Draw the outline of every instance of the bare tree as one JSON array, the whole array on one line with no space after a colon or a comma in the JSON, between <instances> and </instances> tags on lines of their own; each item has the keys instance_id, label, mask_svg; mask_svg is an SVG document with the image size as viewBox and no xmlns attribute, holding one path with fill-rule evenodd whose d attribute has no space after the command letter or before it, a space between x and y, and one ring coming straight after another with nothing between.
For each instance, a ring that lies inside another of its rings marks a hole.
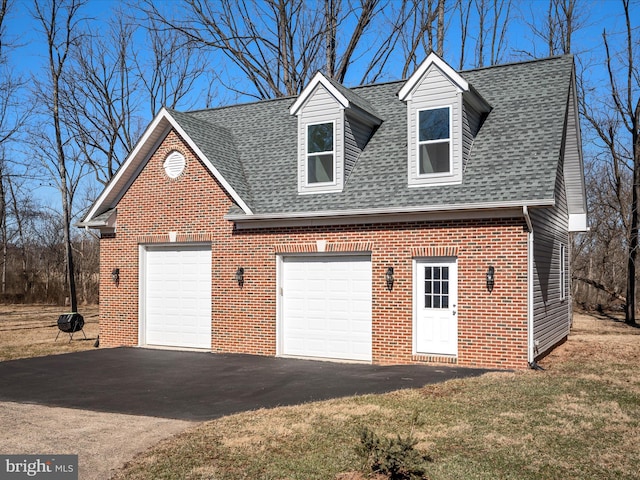
<instances>
[{"instance_id":1,"label":"bare tree","mask_svg":"<svg viewBox=\"0 0 640 480\"><path fill-rule=\"evenodd\" d=\"M112 178L137 139L135 116L136 107L134 94L136 89L132 53L134 30L124 19L122 15L116 15L109 24L109 30L105 36L92 36L87 32L72 50L72 62L67 66L74 81L66 85L65 95L70 99L65 104L65 117L84 159L93 171L98 182L105 184Z\"/></svg>"},{"instance_id":2,"label":"bare tree","mask_svg":"<svg viewBox=\"0 0 640 480\"><path fill-rule=\"evenodd\" d=\"M82 165L79 159L80 155L65 122L65 101L68 93L66 76L73 50L78 44L82 34L79 15L79 11L85 2L81 0L34 0L33 16L39 24L46 39L48 73L41 79L34 79L34 92L39 104L44 106L42 114L44 125L32 134L35 142L33 143L39 159L60 193L63 220L62 224L64 241L66 273L69 300L72 311L77 311L77 301L71 232L73 200L83 173Z\"/></svg>"},{"instance_id":3,"label":"bare tree","mask_svg":"<svg viewBox=\"0 0 640 480\"><path fill-rule=\"evenodd\" d=\"M329 0L313 3L302 0L221 0L215 3L202 0L182 0L180 13L172 15L167 11L166 6L152 0L141 0L141 8L155 30L169 30L180 33L184 45L191 43L211 53L220 52L231 62L227 72L236 72L249 82L251 89L240 88L237 81L225 87L237 93L261 99L297 95L317 71L324 69L327 75L344 83L356 59L366 64L361 79L370 81L378 78L397 44L403 22L420 2L413 0L403 0L399 9L395 9L396 2L377 0L355 0L349 3L337 0ZM381 35L376 29L388 20L391 34ZM443 6L445 0L438 0Z\"/></svg>"},{"instance_id":4,"label":"bare tree","mask_svg":"<svg viewBox=\"0 0 640 480\"><path fill-rule=\"evenodd\" d=\"M312 10L301 0L274 0L266 2L251 0L223 0L214 3L201 0L185 0L181 2L182 10L173 18L163 10L162 5L150 0L143 0L142 8L152 24L164 29L181 33L185 43L193 43L199 47L222 52L250 83L253 88L252 92L243 91L234 85L227 85L230 90L260 98L268 98L296 94L319 67L318 54L322 40L323 22L318 10Z\"/></svg>"},{"instance_id":5,"label":"bare tree","mask_svg":"<svg viewBox=\"0 0 640 480\"><path fill-rule=\"evenodd\" d=\"M482 67L486 65L494 65L500 63L506 47L506 37L509 24L511 20L512 0L474 0L478 20L474 67ZM487 50L489 54L488 62L486 58ZM461 9L461 16L464 11Z\"/></svg>"},{"instance_id":6,"label":"bare tree","mask_svg":"<svg viewBox=\"0 0 640 480\"><path fill-rule=\"evenodd\" d=\"M606 65L608 76L609 99L597 113L584 99L581 106L582 113L596 133L608 155L612 180L612 188L618 208L618 217L625 231L627 256L625 321L631 325L636 325L636 262L638 257L640 210L640 96L640 67L636 62L638 40L633 38L634 30L631 20L628 0L622 0L626 27L624 50L613 54L610 47L610 37L605 30L602 35L606 53Z\"/></svg>"},{"instance_id":7,"label":"bare tree","mask_svg":"<svg viewBox=\"0 0 640 480\"><path fill-rule=\"evenodd\" d=\"M519 51L526 56L533 58L540 56L552 56L572 53L572 42L575 32L583 28L587 24L588 8L577 8L580 3L579 0L549 0L545 10L539 9L537 4L531 6L529 12L522 16L530 19L525 21L534 38L544 42L545 48L543 52L537 53L534 45L531 51Z\"/></svg>"},{"instance_id":8,"label":"bare tree","mask_svg":"<svg viewBox=\"0 0 640 480\"><path fill-rule=\"evenodd\" d=\"M198 80L204 77L209 68L207 59L199 45L192 42L184 42L180 32L170 29L162 29L153 18L149 18L146 28L147 32L145 54L134 53L135 75L137 84L141 86L141 93L147 101L151 117L155 116L162 107L175 108L186 100L187 96L192 93ZM191 104L184 107L189 108L195 106Z\"/></svg>"},{"instance_id":9,"label":"bare tree","mask_svg":"<svg viewBox=\"0 0 640 480\"><path fill-rule=\"evenodd\" d=\"M414 70L422 59L426 57L431 51L435 51L439 56L444 56L445 18L445 0L409 0L403 3L403 11L401 11L400 22L402 27L400 40L404 61L401 77L406 78L410 71Z\"/></svg>"},{"instance_id":10,"label":"bare tree","mask_svg":"<svg viewBox=\"0 0 640 480\"><path fill-rule=\"evenodd\" d=\"M461 39L459 59L459 70L463 69L465 65L465 58L468 35L469 35L469 21L471 10L471 2L464 0L458 0L456 4L456 9L459 13L460 29Z\"/></svg>"}]
</instances>

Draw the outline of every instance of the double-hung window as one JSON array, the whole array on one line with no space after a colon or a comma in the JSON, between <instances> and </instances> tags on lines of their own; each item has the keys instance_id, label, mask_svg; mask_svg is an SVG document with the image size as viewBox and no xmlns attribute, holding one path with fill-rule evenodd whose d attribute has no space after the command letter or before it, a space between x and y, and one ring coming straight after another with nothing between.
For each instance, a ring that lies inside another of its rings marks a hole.
<instances>
[{"instance_id":1,"label":"double-hung window","mask_svg":"<svg viewBox=\"0 0 640 480\"><path fill-rule=\"evenodd\" d=\"M307 185L315 184L333 183L335 176L334 167L335 163L334 130L334 122L313 124L307 126L306 158L307 168Z\"/></svg>"},{"instance_id":2,"label":"double-hung window","mask_svg":"<svg viewBox=\"0 0 640 480\"><path fill-rule=\"evenodd\" d=\"M418 175L446 174L451 172L451 122L450 107L437 108L427 109L418 111Z\"/></svg>"}]
</instances>

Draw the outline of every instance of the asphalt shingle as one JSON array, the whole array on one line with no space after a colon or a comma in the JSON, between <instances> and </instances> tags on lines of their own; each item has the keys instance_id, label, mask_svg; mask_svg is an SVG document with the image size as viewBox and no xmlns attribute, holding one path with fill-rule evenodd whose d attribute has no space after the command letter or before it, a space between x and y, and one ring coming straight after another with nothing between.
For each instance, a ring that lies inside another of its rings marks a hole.
<instances>
[{"instance_id":1,"label":"asphalt shingle","mask_svg":"<svg viewBox=\"0 0 640 480\"><path fill-rule=\"evenodd\" d=\"M352 88L354 98L362 99L362 105L374 111L384 120L362 152L341 193L297 195L297 118L288 113L294 97L186 113L170 112L256 215L389 208L429 208L441 205L462 205L503 202L519 202L531 204L553 200L573 65L571 55L547 59L468 71L460 73L492 107L473 144L461 185L408 187L406 104L398 99L397 94L404 82L397 82Z\"/></svg>"}]
</instances>

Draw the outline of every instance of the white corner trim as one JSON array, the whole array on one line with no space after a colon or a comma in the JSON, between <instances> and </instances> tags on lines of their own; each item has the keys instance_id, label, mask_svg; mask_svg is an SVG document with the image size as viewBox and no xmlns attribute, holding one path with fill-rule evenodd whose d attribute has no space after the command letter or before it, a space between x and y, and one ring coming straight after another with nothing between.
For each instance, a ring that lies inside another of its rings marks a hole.
<instances>
[{"instance_id":1,"label":"white corner trim","mask_svg":"<svg viewBox=\"0 0 640 480\"><path fill-rule=\"evenodd\" d=\"M342 108L349 108L350 104L347 98L334 87L321 72L317 72L311 81L303 90L290 108L290 115L296 115L307 100L311 95L318 84L320 84L341 104Z\"/></svg>"},{"instance_id":2,"label":"white corner trim","mask_svg":"<svg viewBox=\"0 0 640 480\"><path fill-rule=\"evenodd\" d=\"M419 82L430 67L434 65L460 90L465 92L469 90L469 83L463 78L450 66L434 52L432 51L405 83L398 93L399 99L403 101L410 99L411 94Z\"/></svg>"}]
</instances>

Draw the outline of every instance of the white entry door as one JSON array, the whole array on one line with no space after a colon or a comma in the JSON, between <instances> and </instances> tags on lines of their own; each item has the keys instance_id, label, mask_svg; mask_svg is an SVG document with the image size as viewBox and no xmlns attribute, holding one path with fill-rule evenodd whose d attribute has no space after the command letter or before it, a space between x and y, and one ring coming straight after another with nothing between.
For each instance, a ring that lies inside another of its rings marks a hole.
<instances>
[{"instance_id":1,"label":"white entry door","mask_svg":"<svg viewBox=\"0 0 640 480\"><path fill-rule=\"evenodd\" d=\"M416 260L414 264L414 308L415 312L414 345L417 354L457 355L458 349L457 294L457 264L455 258L444 258Z\"/></svg>"}]
</instances>

